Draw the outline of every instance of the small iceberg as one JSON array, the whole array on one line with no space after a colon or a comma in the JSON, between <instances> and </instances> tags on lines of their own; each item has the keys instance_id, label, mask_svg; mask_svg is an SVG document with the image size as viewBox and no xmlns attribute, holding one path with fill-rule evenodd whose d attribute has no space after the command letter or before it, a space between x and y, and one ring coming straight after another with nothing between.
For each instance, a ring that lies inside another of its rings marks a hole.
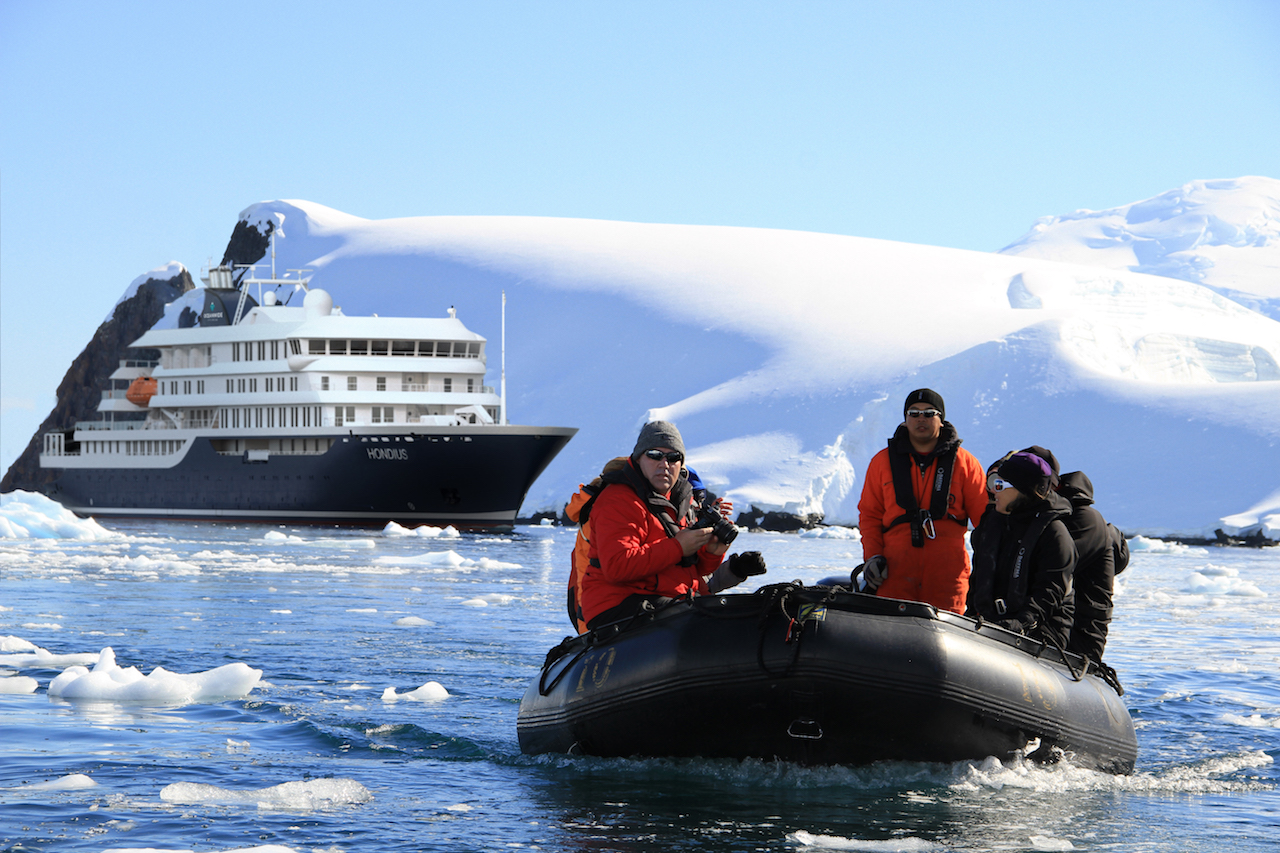
<instances>
[{"instance_id":1,"label":"small iceberg","mask_svg":"<svg viewBox=\"0 0 1280 853\"><path fill-rule=\"evenodd\" d=\"M103 648L96 665L90 670L82 666L71 666L49 684L48 693L50 697L72 700L102 701L136 703L185 704L215 700L242 698L252 691L261 679L262 670L254 669L243 663L233 663L200 673L190 674L172 673L158 666L146 677L135 667L123 668L117 665L113 649Z\"/></svg>"}]
</instances>

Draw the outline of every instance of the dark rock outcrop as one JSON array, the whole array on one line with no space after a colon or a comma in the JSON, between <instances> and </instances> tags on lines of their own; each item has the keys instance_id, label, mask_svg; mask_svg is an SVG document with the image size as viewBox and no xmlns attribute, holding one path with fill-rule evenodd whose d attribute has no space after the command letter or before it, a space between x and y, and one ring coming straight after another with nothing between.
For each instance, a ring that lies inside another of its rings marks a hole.
<instances>
[{"instance_id":1,"label":"dark rock outcrop","mask_svg":"<svg viewBox=\"0 0 1280 853\"><path fill-rule=\"evenodd\" d=\"M250 264L256 263L266 255L270 245L270 236L274 229L274 222L268 222L265 234L259 231L256 226L242 220L237 222L221 261L221 265Z\"/></svg>"},{"instance_id":2,"label":"dark rock outcrop","mask_svg":"<svg viewBox=\"0 0 1280 853\"><path fill-rule=\"evenodd\" d=\"M180 274L167 280L149 279L139 287L134 295L118 304L111 318L101 324L88 344L71 365L57 389L55 406L0 482L0 493L16 490L43 491L54 480L54 475L40 468L39 459L45 432L72 428L76 422L95 418L102 390L122 359L156 357L155 351L133 351L128 345L140 337L162 317L166 304L195 287L190 275L185 269Z\"/></svg>"},{"instance_id":3,"label":"dark rock outcrop","mask_svg":"<svg viewBox=\"0 0 1280 853\"><path fill-rule=\"evenodd\" d=\"M824 516L821 512L802 515L777 511L763 511L753 505L749 510L740 513L736 522L738 526L773 532L792 532L811 529L822 523Z\"/></svg>"}]
</instances>

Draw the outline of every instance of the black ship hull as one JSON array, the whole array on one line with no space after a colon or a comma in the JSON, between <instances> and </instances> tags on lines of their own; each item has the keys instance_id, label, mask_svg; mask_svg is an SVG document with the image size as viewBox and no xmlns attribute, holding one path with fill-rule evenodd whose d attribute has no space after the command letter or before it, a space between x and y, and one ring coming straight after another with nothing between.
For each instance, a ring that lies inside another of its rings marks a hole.
<instances>
[{"instance_id":1,"label":"black ship hull","mask_svg":"<svg viewBox=\"0 0 1280 853\"><path fill-rule=\"evenodd\" d=\"M530 486L577 430L564 428L488 427L477 429L428 429L367 432L308 432L306 439L333 442L323 454L220 453L214 446L237 438L226 430L214 437L196 437L172 466L146 465L146 456L137 467L93 467L72 463L64 467L47 494L78 515L102 518L165 518L383 526L390 520L407 526L426 524L478 528L511 527Z\"/></svg>"}]
</instances>

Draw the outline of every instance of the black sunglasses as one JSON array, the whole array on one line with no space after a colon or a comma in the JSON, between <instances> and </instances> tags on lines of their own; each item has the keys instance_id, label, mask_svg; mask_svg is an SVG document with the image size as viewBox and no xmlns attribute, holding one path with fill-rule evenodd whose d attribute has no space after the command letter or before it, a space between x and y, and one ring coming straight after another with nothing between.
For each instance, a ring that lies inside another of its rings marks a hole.
<instances>
[{"instance_id":1,"label":"black sunglasses","mask_svg":"<svg viewBox=\"0 0 1280 853\"><path fill-rule=\"evenodd\" d=\"M917 410L912 409L906 412L907 416L913 418L932 418L940 416L941 412L935 409Z\"/></svg>"},{"instance_id":2,"label":"black sunglasses","mask_svg":"<svg viewBox=\"0 0 1280 853\"><path fill-rule=\"evenodd\" d=\"M656 449L651 449L644 452L644 456L652 460L657 461L665 460L668 464L673 465L681 463L684 457L682 453L674 451L666 452Z\"/></svg>"}]
</instances>

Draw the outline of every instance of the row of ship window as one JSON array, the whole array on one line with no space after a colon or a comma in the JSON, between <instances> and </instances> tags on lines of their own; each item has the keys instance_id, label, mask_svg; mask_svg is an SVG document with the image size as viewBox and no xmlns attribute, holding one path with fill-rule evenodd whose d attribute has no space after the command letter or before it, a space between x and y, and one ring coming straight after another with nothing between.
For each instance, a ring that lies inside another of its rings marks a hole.
<instances>
[{"instance_id":1,"label":"row of ship window","mask_svg":"<svg viewBox=\"0 0 1280 853\"><path fill-rule=\"evenodd\" d=\"M442 391L447 393L463 391L463 380L459 379L455 386L453 377L443 377L439 382L412 383L402 378L400 391ZM157 384L160 394L177 395L180 387L182 394L190 395L194 390L196 394L205 394L205 380L172 380ZM299 390L299 379L295 376L285 377L263 377L264 393L282 392ZM258 393L258 377L226 378L226 393ZM358 376L346 376L346 391L358 391ZM387 376L375 377L375 389L380 392L387 390ZM336 390L331 384L329 376L322 376L320 391ZM465 391L471 393L477 390L476 379L465 378Z\"/></svg>"},{"instance_id":2,"label":"row of ship window","mask_svg":"<svg viewBox=\"0 0 1280 853\"><path fill-rule=\"evenodd\" d=\"M482 354L482 343L477 341L433 341L333 339L311 339L307 341L309 355L365 355L470 358L480 358Z\"/></svg>"},{"instance_id":3,"label":"row of ship window","mask_svg":"<svg viewBox=\"0 0 1280 853\"><path fill-rule=\"evenodd\" d=\"M467 358L481 358L483 354L483 343L478 341L433 341L334 339L309 339L306 343L308 355L335 355ZM291 355L302 355L302 342L296 339L266 341L232 342L232 361L276 360Z\"/></svg>"}]
</instances>

